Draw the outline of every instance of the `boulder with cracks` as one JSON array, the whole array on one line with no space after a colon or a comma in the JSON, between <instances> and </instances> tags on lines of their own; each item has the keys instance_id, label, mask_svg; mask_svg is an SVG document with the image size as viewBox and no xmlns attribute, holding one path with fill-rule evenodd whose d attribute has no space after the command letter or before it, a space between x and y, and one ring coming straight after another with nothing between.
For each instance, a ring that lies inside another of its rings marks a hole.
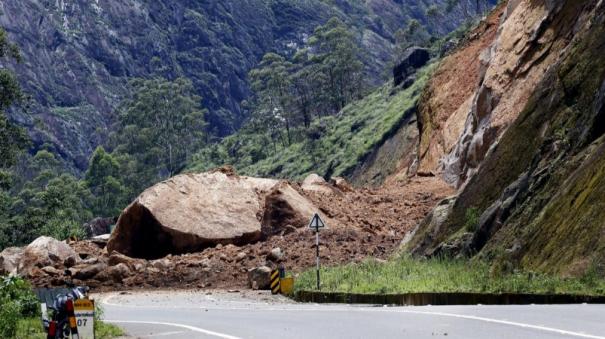
<instances>
[{"instance_id":1,"label":"boulder with cracks","mask_svg":"<svg viewBox=\"0 0 605 339\"><path fill-rule=\"evenodd\" d=\"M229 244L242 245L261 240L265 236L273 234L290 225L303 227L317 208L289 184L282 181L239 176L235 174L216 171L211 173L191 174L180 175L158 184L144 191L120 216L116 228L109 241L107 247L109 253L118 252L133 258L156 259L171 254L195 252L220 244Z\"/></svg>"}]
</instances>

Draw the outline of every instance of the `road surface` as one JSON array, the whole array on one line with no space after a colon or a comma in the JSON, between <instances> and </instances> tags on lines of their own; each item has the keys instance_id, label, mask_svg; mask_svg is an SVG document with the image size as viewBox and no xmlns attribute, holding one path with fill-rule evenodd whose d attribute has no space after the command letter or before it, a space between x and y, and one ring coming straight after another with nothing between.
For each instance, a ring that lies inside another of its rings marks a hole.
<instances>
[{"instance_id":1,"label":"road surface","mask_svg":"<svg viewBox=\"0 0 605 339\"><path fill-rule=\"evenodd\" d=\"M225 292L161 291L155 292L112 293L95 296L103 304L105 321L114 323L125 329L129 336L137 338L173 338L177 339L208 338L348 338L487 338L491 339L504 338L605 338L605 305L590 305L462 306L392 307L379 306L298 304L281 297L274 297L262 292Z\"/></svg>"}]
</instances>

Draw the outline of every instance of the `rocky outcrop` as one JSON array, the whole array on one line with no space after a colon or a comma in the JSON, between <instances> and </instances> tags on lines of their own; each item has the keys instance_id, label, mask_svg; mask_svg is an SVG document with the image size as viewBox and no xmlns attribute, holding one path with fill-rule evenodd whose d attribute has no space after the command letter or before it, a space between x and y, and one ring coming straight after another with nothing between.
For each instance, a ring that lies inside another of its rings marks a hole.
<instances>
[{"instance_id":1,"label":"rocky outcrop","mask_svg":"<svg viewBox=\"0 0 605 339\"><path fill-rule=\"evenodd\" d=\"M275 180L236 176L218 171L211 173L180 175L158 184L146 190L123 212L107 246L109 253L116 251L132 257L152 259L162 257L166 255L197 251L218 244L244 244L260 240L264 236L272 235L279 232L287 226L301 227L306 225L317 208L287 183Z\"/></svg>"},{"instance_id":2,"label":"rocky outcrop","mask_svg":"<svg viewBox=\"0 0 605 339\"><path fill-rule=\"evenodd\" d=\"M404 53L401 59L397 65L393 69L394 87L398 86L403 83L409 76L413 74L419 69L424 66L428 63L430 59L430 55L429 50L424 48L418 47L409 47ZM409 85L407 86L403 85L406 89Z\"/></svg>"},{"instance_id":3,"label":"rocky outcrop","mask_svg":"<svg viewBox=\"0 0 605 339\"><path fill-rule=\"evenodd\" d=\"M460 45L460 47L442 60L439 66L430 79L419 104L418 123L420 134L420 140L418 150L419 161L417 170L422 173L442 174L444 170L443 160L446 155L452 152L465 127L473 101L474 94L478 87L485 71L485 55L494 43L496 39L501 17L505 7L501 4L483 21L478 25Z\"/></svg>"},{"instance_id":4,"label":"rocky outcrop","mask_svg":"<svg viewBox=\"0 0 605 339\"><path fill-rule=\"evenodd\" d=\"M25 247L18 266L18 273L27 276L36 268L41 268L47 266L62 266L68 262L76 263L80 261L80 259L76 252L66 243L46 236L41 236Z\"/></svg>"}]
</instances>

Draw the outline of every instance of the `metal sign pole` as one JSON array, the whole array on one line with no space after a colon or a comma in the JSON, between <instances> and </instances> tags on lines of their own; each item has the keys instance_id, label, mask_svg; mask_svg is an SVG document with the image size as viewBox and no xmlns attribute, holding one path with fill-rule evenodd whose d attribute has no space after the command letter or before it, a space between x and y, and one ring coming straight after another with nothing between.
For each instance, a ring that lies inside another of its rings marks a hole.
<instances>
[{"instance_id":1,"label":"metal sign pole","mask_svg":"<svg viewBox=\"0 0 605 339\"><path fill-rule=\"evenodd\" d=\"M319 229L317 226L316 231L316 264L317 284L317 289L320 290L320 265L319 246Z\"/></svg>"}]
</instances>

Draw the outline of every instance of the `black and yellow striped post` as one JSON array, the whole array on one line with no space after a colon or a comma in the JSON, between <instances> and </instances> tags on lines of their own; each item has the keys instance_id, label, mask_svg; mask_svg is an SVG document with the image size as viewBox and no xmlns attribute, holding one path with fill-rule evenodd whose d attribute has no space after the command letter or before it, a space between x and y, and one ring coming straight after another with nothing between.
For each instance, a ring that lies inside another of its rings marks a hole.
<instances>
[{"instance_id":1,"label":"black and yellow striped post","mask_svg":"<svg viewBox=\"0 0 605 339\"><path fill-rule=\"evenodd\" d=\"M79 337L76 319L74 309L73 299L68 299L66 303L66 307L72 338L73 339L79 339Z\"/></svg>"},{"instance_id":2,"label":"black and yellow striped post","mask_svg":"<svg viewBox=\"0 0 605 339\"><path fill-rule=\"evenodd\" d=\"M270 285L272 293L272 294L276 294L280 293L280 275L279 270L276 269L271 272L271 278Z\"/></svg>"}]
</instances>

